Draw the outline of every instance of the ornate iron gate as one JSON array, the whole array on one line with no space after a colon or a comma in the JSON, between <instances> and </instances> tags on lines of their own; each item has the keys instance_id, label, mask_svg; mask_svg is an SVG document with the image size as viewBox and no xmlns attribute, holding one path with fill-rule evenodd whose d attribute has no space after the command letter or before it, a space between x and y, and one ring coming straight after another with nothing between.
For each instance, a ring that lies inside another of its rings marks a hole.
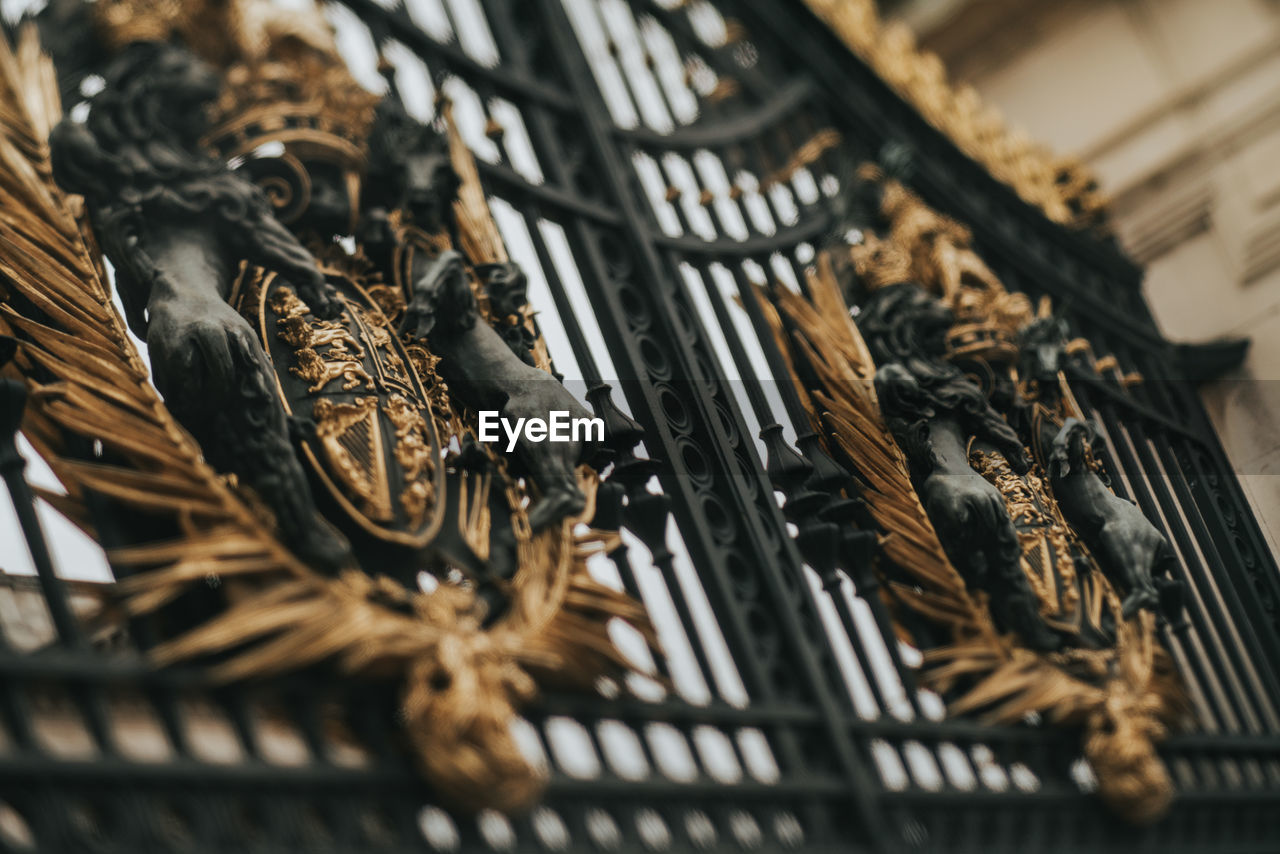
<instances>
[{"instance_id":1,"label":"ornate iron gate","mask_svg":"<svg viewBox=\"0 0 1280 854\"><path fill-rule=\"evenodd\" d=\"M0 753L0 848L60 851L782 850L1271 851L1280 843L1279 574L1192 386L1180 380L1176 350L1157 330L1141 292L1142 273L1106 238L1053 224L964 154L894 93L801 4L762 0L663 3L638 0L462 0L439 4L346 0L332 8L344 40L372 39L402 75L471 105L463 123L512 254L525 268L557 364L606 418L616 458L606 483L624 544L593 568L648 604L667 656L655 666L672 688L644 679L602 686L598 697L551 693L538 700L523 737L551 777L546 801L524 817L456 815L438 808L385 731L393 700L306 674L260 686L208 691L196 670L154 670L135 654L95 647L78 627L38 537L29 537L57 637L46 649L0 651L4 748ZM1175 545L1188 595L1187 620L1161 630L1188 684L1200 729L1171 737L1161 747L1179 791L1172 815L1145 830L1122 824L1100 809L1076 737L1035 724L997 728L945 717L940 698L916 685L917 651L897 641L869 564L875 538L851 536L832 546L826 563L802 555L803 507L830 512L845 471L825 472L827 496L812 497L811 467L835 465L818 448L753 288L767 279L797 282L832 229L846 161L877 158L889 146L911 151L911 189L973 230L977 249L1009 289L1055 297L1076 333L1117 362L1072 378L1077 400L1102 427L1113 486L1138 504ZM342 704L358 750L325 729L323 709ZM354 47L349 57L374 79L373 54ZM20 514L32 499L13 478ZM21 471L7 447L7 475Z\"/></svg>"}]
</instances>

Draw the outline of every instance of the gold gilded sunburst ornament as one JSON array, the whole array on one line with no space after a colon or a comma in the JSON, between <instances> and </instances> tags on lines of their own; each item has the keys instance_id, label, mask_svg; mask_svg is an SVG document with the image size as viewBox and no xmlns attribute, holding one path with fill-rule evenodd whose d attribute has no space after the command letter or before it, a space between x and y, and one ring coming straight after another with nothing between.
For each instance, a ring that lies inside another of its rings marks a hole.
<instances>
[{"instance_id":1,"label":"gold gilded sunburst ornament","mask_svg":"<svg viewBox=\"0 0 1280 854\"><path fill-rule=\"evenodd\" d=\"M1038 713L1049 724L1084 728L1084 749L1107 803L1130 822L1147 823L1166 813L1175 793L1154 745L1187 716L1186 698L1171 657L1158 640L1157 622L1180 609L1179 584L1167 577L1176 560L1168 544L1139 511L1106 489L1083 419L1064 374L1066 360L1087 350L1065 339L1046 299L1035 312L1024 295L1008 292L970 246L968 229L926 207L908 188L866 165L846 192L867 192L878 201L872 223L860 223L860 241L828 248L808 272L804 297L785 287L759 288L767 316L796 376L816 377L804 390L813 423L832 454L849 462L867 481L862 496L883 533L880 572L904 633L914 624L941 629L950 639L924 651L924 682L949 698L951 714L976 714L986 723L1015 725Z\"/></svg>"},{"instance_id":2,"label":"gold gilded sunburst ornament","mask_svg":"<svg viewBox=\"0 0 1280 854\"><path fill-rule=\"evenodd\" d=\"M589 467L558 459L519 479L508 460L471 442L469 411L440 373L473 341L512 384L560 395L529 311L494 289L519 275L507 262L470 157L452 125L439 147L419 128L420 156L434 164L464 256L426 208L395 207L386 187L369 188L367 155L379 99L358 88L332 50L332 37L319 15L278 15L265 4L102 0L94 8L103 41L121 51L101 109L142 102L153 119L169 103L164 125L129 129L107 118L57 125L61 115L52 63L40 52L34 27L24 28L15 52L0 38L0 329L21 343L12 366L31 392L23 430L67 490L58 507L93 534L92 496L145 521L132 542L109 550L122 608L131 616L154 614L217 577L225 600L218 616L175 632L149 652L158 664L207 659L218 680L262 678L324 662L352 678L386 678L400 683L403 731L424 773L443 798L464 808L518 809L534 801L543 781L517 748L511 725L542 681L591 691L598 679L630 667L608 637L611 620L625 620L653 639L642 607L589 575L587 559L618 547L617 533L591 529L598 476ZM322 238L309 248L283 224L291 216L320 229L320 202L345 190L343 214L370 227L353 254ZM265 197L225 163L279 141L292 195L271 195L277 163L255 164ZM113 303L97 239L115 264L126 315L150 345L152 371L142 362ZM218 273L207 291L192 290L189 279L208 269ZM205 264L169 264L174 245ZM164 152L166 169L146 171L146 153ZM417 588L419 570L441 577L429 593ZM117 198L103 188L138 180ZM197 303L177 312L174 294ZM490 325L524 333L502 339ZM58 184L84 187L85 201Z\"/></svg>"}]
</instances>

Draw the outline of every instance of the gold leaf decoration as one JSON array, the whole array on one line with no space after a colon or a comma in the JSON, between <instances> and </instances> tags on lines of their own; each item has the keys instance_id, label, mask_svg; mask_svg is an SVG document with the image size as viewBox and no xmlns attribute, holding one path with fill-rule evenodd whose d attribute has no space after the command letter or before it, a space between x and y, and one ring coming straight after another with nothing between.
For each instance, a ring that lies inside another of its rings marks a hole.
<instances>
[{"instance_id":1,"label":"gold leaf decoration","mask_svg":"<svg viewBox=\"0 0 1280 854\"><path fill-rule=\"evenodd\" d=\"M804 0L805 4L859 57L931 124L949 137L963 152L984 166L992 176L1013 188L1023 200L1040 208L1050 220L1075 227L1106 231L1107 202L1092 171L1076 158L1058 156L1031 139L1024 131L1008 126L996 108L984 103L972 86L952 86L938 56L918 49L912 30L902 23L883 23L873 0Z\"/></svg>"}]
</instances>

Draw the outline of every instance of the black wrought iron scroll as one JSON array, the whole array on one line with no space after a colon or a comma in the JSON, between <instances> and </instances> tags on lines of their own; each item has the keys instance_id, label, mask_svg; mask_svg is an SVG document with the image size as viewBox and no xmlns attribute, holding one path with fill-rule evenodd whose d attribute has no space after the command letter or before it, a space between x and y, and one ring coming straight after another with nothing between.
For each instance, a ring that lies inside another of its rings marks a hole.
<instances>
[{"instance_id":1,"label":"black wrought iron scroll","mask_svg":"<svg viewBox=\"0 0 1280 854\"><path fill-rule=\"evenodd\" d=\"M540 699L517 735L550 776L546 799L526 815L451 813L422 785L386 729L394 699L308 673L261 685L211 690L197 669L154 670L136 653L98 649L84 640L52 570L36 559L56 634L37 652L0 648L0 848L81 851L145 850L958 851L1271 851L1280 837L1280 576L1193 388L1173 373L1174 349L1158 332L1141 293L1141 272L1110 242L1052 224L960 152L895 95L800 4L755 0L460 0L440 3L348 0L328 5L344 42L378 44L417 118L431 118L430 91L453 98L512 257L522 265L556 364L606 424L610 464L599 492L596 527L622 530L621 544L591 569L647 604L664 651L653 678L602 684L598 696L551 692ZM804 288L805 272L836 226L834 211L850 163L881 158L887 146L910 151L910 187L932 206L971 227L977 250L1009 290L1053 297L1076 334L1116 361L1076 371L1071 390L1102 432L1112 487L1137 503L1175 548L1187 594L1186 620L1159 630L1187 683L1199 729L1169 738L1160 749L1179 793L1169 818L1139 830L1103 811L1076 738L1033 722L999 729L945 714L943 699L917 684L920 651L899 640L872 573L876 526L857 497L859 476L822 450L757 287ZM74 104L95 60L86 54L62 81L66 103ZM347 53L376 79L374 51ZM336 704L350 732L335 734L325 723ZM7 424L21 402L6 394L0 419ZM52 3L42 21L53 22L74 4ZM19 488L13 497L24 517L32 499Z\"/></svg>"}]
</instances>

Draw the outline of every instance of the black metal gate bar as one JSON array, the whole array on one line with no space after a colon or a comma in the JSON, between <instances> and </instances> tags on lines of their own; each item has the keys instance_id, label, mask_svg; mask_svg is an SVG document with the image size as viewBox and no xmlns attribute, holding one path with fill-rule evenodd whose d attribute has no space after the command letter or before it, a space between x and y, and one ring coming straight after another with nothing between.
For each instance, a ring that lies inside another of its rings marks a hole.
<instances>
[{"instance_id":1,"label":"black metal gate bar","mask_svg":"<svg viewBox=\"0 0 1280 854\"><path fill-rule=\"evenodd\" d=\"M538 119L535 118L531 123L535 128L539 125ZM500 10L495 10L495 12L500 12ZM497 15L494 16L497 17Z\"/></svg>"},{"instance_id":2,"label":"black metal gate bar","mask_svg":"<svg viewBox=\"0 0 1280 854\"><path fill-rule=\"evenodd\" d=\"M553 45L567 66L566 73L583 113L581 120L612 185L614 202L623 213L629 234L625 239L641 259L639 275L650 283L654 296L666 317L674 316L673 306L661 299L668 287L661 267L653 255L651 246L641 242L648 232L647 223L638 213L631 190L632 182L623 180L626 170L612 146L602 109L590 106L599 103L599 95L584 85L591 77L570 35L570 24L558 0L542 0L541 7L545 13ZM821 672L815 669L792 614L780 614L776 616L789 634L799 663L808 670L806 691L824 708L831 727L832 748L857 789L856 799L865 799L873 790L871 782L856 760L846 739L834 725L835 707L826 697L828 689L821 682ZM695 541L706 539L709 527L704 508L689 494L687 480L680 478L666 489L679 504L683 504L687 517L701 522L695 533ZM701 571L715 580L714 588L731 589L727 579L720 575L724 552L707 541L691 550ZM753 507L740 505L739 513L753 542L752 553L762 556L776 552L786 541L775 534L773 543L763 540ZM687 387L691 399L699 408L690 417L703 419L711 434L722 443L726 440L710 400L703 397L703 387L690 383ZM657 440L659 454L671 460L679 459L680 451L668 426L655 420L645 424L647 435ZM758 568L776 601L789 601L776 570L767 564ZM684 377L698 379L700 369L691 353L674 347ZM767 698L771 695L766 674L756 673L747 683L751 696ZM878 820L874 809L863 800L859 816L870 837L875 839ZM648 372L639 353L629 352L625 354L637 377L645 376ZM598 273L597 286L603 286L609 279L606 262L591 264ZM798 556L785 547L781 553L798 573ZM744 640L736 649L747 650L745 627L739 624L733 632ZM661 412L662 401L650 398L648 413ZM672 328L668 340L675 345L681 341L679 330ZM775 510L771 507L775 532L783 529ZM743 662L741 651L738 656L739 666L751 673L751 662ZM763 474L757 469L761 490L768 494ZM711 460L711 466L734 465L731 459L722 462ZM609 313L618 316L621 306L608 305ZM720 468L723 478L732 468ZM608 292L598 295L610 303ZM722 620L730 616L717 608ZM637 402L633 402L633 410L642 411ZM620 332L626 325L615 322ZM742 430L740 417L735 427ZM633 390L627 388L629 399ZM616 340L626 340L620 334Z\"/></svg>"}]
</instances>

